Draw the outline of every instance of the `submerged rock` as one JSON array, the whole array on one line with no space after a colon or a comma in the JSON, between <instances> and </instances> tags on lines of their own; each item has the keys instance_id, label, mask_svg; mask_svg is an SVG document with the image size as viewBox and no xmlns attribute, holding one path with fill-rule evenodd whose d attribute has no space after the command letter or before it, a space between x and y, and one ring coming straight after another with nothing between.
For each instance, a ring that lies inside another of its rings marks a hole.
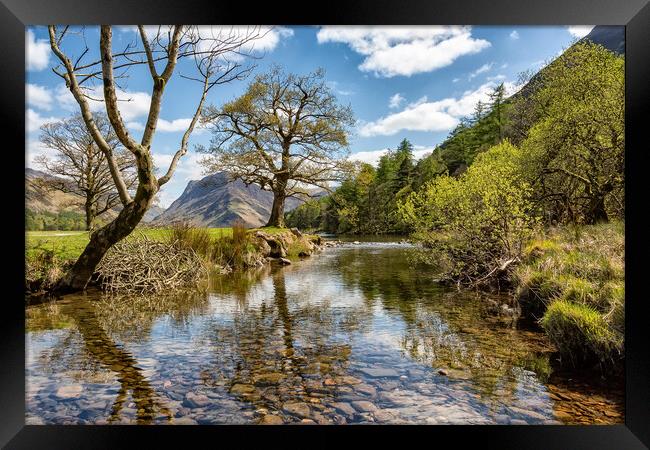
<instances>
[{"instance_id":1,"label":"submerged rock","mask_svg":"<svg viewBox=\"0 0 650 450\"><path fill-rule=\"evenodd\" d=\"M383 377L392 378L398 378L399 374L396 370L388 368L361 368L358 370L369 376L375 378L385 378Z\"/></svg>"},{"instance_id":2,"label":"submerged rock","mask_svg":"<svg viewBox=\"0 0 650 450\"><path fill-rule=\"evenodd\" d=\"M75 385L63 386L57 389L55 396L57 399L64 400L76 398L79 398L82 392L82 385Z\"/></svg>"},{"instance_id":3,"label":"submerged rock","mask_svg":"<svg viewBox=\"0 0 650 450\"><path fill-rule=\"evenodd\" d=\"M283 404L283 410L288 413L296 416L306 418L310 417L311 413L311 409L307 403L299 402L292 402Z\"/></svg>"},{"instance_id":4,"label":"submerged rock","mask_svg":"<svg viewBox=\"0 0 650 450\"><path fill-rule=\"evenodd\" d=\"M284 424L284 421L280 416L276 415L270 414L262 417L262 418L259 422L260 424L269 425L280 425Z\"/></svg>"},{"instance_id":5,"label":"submerged rock","mask_svg":"<svg viewBox=\"0 0 650 450\"><path fill-rule=\"evenodd\" d=\"M201 408L207 406L213 402L206 395L200 394L196 394L192 392L188 392L185 397L184 402L183 400L183 405L192 408Z\"/></svg>"}]
</instances>

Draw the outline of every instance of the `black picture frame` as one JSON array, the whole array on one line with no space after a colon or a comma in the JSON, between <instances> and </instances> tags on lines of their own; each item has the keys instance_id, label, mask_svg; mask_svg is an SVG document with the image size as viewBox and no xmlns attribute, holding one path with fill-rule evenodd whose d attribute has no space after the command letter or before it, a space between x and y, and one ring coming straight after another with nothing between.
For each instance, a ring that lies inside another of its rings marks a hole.
<instances>
[{"instance_id":1,"label":"black picture frame","mask_svg":"<svg viewBox=\"0 0 650 450\"><path fill-rule=\"evenodd\" d=\"M0 176L10 209L5 214L5 246L11 249L5 264L0 369L0 443L7 448L129 448L138 438L150 448L178 442L193 445L194 439L204 439L213 444L225 444L225 437L235 438L249 446L252 437L269 442L277 439L287 445L313 446L336 445L354 435L383 441L407 433L429 445L464 445L470 442L491 448L574 449L647 448L650 444L650 372L649 356L650 328L646 323L648 301L643 289L643 259L648 253L648 239L644 239L644 205L649 204L643 192L648 149L644 118L650 116L650 3L646 0L549 0L542 2L518 0L456 0L452 2L368 0L358 0L351 4L339 0L310 5L305 2L266 2L261 4L238 2L142 0L136 3L128 0L2 0L0 7L2 46L0 61L1 115L3 135ZM626 29L626 240L626 388L625 425L601 426L377 426L355 427L141 426L25 426L25 314L23 298L24 258L24 226L24 204L20 194L24 188L24 156L17 149L24 140L25 69L24 54L25 26L58 23L88 24L179 23L197 24L333 24L430 25L453 24L484 25L570 25L579 24L624 25ZM301 439L303 433L318 434L318 438Z\"/></svg>"}]
</instances>

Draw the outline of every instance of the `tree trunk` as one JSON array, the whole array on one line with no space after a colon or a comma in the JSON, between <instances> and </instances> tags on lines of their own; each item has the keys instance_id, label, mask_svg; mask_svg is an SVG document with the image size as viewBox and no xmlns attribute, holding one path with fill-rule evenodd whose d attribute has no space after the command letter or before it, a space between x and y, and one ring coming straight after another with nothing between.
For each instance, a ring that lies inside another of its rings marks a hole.
<instances>
[{"instance_id":1,"label":"tree trunk","mask_svg":"<svg viewBox=\"0 0 650 450\"><path fill-rule=\"evenodd\" d=\"M608 221L608 217L605 206L605 200L604 196L598 196L590 199L589 207L587 215L585 219L588 224L594 224Z\"/></svg>"},{"instance_id":2,"label":"tree trunk","mask_svg":"<svg viewBox=\"0 0 650 450\"><path fill-rule=\"evenodd\" d=\"M266 225L268 227L285 227L284 215L284 211L285 197L284 193L274 192L274 198L270 217Z\"/></svg>"},{"instance_id":3,"label":"tree trunk","mask_svg":"<svg viewBox=\"0 0 650 450\"><path fill-rule=\"evenodd\" d=\"M90 241L73 266L59 282L54 290L58 293L67 293L84 289L94 273L97 266L107 251L115 244L127 236L133 231L149 208L157 189L152 185L141 184L133 201L123 208L117 217L110 223L91 234Z\"/></svg>"},{"instance_id":4,"label":"tree trunk","mask_svg":"<svg viewBox=\"0 0 650 450\"><path fill-rule=\"evenodd\" d=\"M86 226L86 231L92 231L94 230L96 215L96 204L92 200L88 199L85 204Z\"/></svg>"}]
</instances>

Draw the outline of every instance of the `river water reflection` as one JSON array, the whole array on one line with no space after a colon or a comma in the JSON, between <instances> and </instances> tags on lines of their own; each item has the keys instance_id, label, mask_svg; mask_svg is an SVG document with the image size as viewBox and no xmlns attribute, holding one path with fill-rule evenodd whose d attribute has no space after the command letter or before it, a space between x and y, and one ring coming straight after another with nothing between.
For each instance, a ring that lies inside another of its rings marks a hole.
<instances>
[{"instance_id":1,"label":"river water reflection","mask_svg":"<svg viewBox=\"0 0 650 450\"><path fill-rule=\"evenodd\" d=\"M394 243L350 243L286 267L269 266L258 270L216 277L207 289L163 299L159 297L107 299L98 295L70 296L56 303L28 307L26 340L27 424L66 424L155 423L165 424L320 423L517 424L589 423L623 423L621 396L588 382L568 379L553 373L549 360L553 350L540 332L524 329L511 319L490 314L478 293L463 293L436 284L430 268L411 265L415 247Z\"/></svg>"}]
</instances>

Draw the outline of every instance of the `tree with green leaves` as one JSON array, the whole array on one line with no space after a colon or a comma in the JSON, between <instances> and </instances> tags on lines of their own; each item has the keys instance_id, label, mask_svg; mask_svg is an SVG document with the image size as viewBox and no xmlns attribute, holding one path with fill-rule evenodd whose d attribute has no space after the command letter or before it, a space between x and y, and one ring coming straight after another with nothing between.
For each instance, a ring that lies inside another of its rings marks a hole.
<instances>
[{"instance_id":1,"label":"tree with green leaves","mask_svg":"<svg viewBox=\"0 0 650 450\"><path fill-rule=\"evenodd\" d=\"M568 49L564 54L545 69L542 75L541 88L533 95L540 119L530 130L527 138L522 145L526 150L528 171L536 190L536 198L549 220L594 223L608 220L610 216L623 217L625 131L624 126L624 58L613 53L601 46L588 42L581 42Z\"/></svg>"},{"instance_id":2,"label":"tree with green leaves","mask_svg":"<svg viewBox=\"0 0 650 450\"><path fill-rule=\"evenodd\" d=\"M434 179L421 190L413 193L403 202L398 203L398 209L403 221L415 231L413 237L432 250L433 261L444 261L449 278L462 284L473 284L505 278L511 265L519 260L524 245L530 237L536 222L536 217L531 200L532 190L521 169L522 150L505 141L477 156L476 161L458 178L444 175Z\"/></svg>"},{"instance_id":3,"label":"tree with green leaves","mask_svg":"<svg viewBox=\"0 0 650 450\"><path fill-rule=\"evenodd\" d=\"M213 137L210 147L200 149L211 156L203 161L209 171L224 171L247 184L255 184L274 193L273 208L266 226L284 226L284 206L286 197L306 197L310 195L309 187L317 187L331 191L331 183L343 179L350 167L347 161L349 128L355 124L350 106L341 106L325 81L325 71L321 69L306 75L287 74L278 66L273 66L269 72L257 76L242 96L220 107L207 107L206 122L212 127Z\"/></svg>"}]
</instances>

